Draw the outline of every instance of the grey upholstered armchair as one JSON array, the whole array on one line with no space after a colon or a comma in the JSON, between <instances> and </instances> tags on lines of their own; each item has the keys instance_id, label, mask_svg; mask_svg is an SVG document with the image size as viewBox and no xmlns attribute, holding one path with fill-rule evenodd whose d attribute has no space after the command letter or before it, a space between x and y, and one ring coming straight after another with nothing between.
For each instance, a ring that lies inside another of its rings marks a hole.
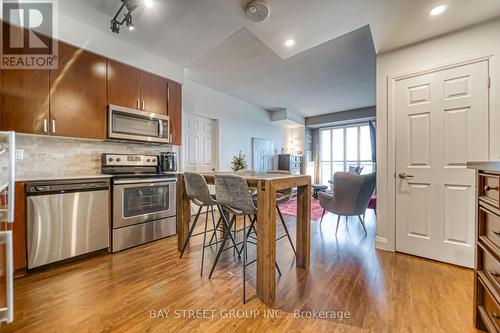
<instances>
[{"instance_id":1,"label":"grey upholstered armchair","mask_svg":"<svg viewBox=\"0 0 500 333\"><path fill-rule=\"evenodd\" d=\"M364 215L371 197L375 189L376 183L376 173L361 175L343 172L338 172L334 174L334 181L335 185L334 194L330 195L325 193L319 193L320 205L323 209L323 213L321 219L321 223L326 210L338 215L336 231L336 234L341 216L358 216L364 230L366 231L364 223Z\"/></svg>"}]
</instances>

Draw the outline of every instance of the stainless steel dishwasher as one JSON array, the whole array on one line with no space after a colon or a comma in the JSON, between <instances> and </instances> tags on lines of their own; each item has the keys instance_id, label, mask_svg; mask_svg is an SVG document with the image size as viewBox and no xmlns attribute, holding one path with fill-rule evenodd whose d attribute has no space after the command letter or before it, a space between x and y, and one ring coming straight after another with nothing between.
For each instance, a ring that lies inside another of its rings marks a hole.
<instances>
[{"instance_id":1,"label":"stainless steel dishwasher","mask_svg":"<svg viewBox=\"0 0 500 333\"><path fill-rule=\"evenodd\" d=\"M27 183L27 207L28 265L29 269L99 250L107 248L109 244L110 207L109 194L110 182L106 179L90 179L74 180L58 181L40 181Z\"/></svg>"}]
</instances>

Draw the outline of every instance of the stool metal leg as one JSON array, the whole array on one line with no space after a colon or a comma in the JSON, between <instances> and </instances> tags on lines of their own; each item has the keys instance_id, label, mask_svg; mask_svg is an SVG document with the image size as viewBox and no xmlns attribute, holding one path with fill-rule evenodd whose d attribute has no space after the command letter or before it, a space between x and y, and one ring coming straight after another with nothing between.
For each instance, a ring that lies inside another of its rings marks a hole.
<instances>
[{"instance_id":1,"label":"stool metal leg","mask_svg":"<svg viewBox=\"0 0 500 333\"><path fill-rule=\"evenodd\" d=\"M365 232L367 235L367 231L364 223L364 217L362 220L361 216L358 216L358 217Z\"/></svg>"},{"instance_id":2,"label":"stool metal leg","mask_svg":"<svg viewBox=\"0 0 500 333\"><path fill-rule=\"evenodd\" d=\"M255 214L253 220L251 220L251 224L249 228L249 233L251 228L252 229L253 228L256 235L257 235L257 231L255 227L255 224L257 220L257 216ZM275 265L277 270L280 276L281 275L282 275L278 264L275 261ZM248 238L248 235L245 237Z\"/></svg>"},{"instance_id":3,"label":"stool metal leg","mask_svg":"<svg viewBox=\"0 0 500 333\"><path fill-rule=\"evenodd\" d=\"M320 224L322 224L323 218L325 214L326 209L323 209L323 211L321 217Z\"/></svg>"},{"instance_id":4,"label":"stool metal leg","mask_svg":"<svg viewBox=\"0 0 500 333\"><path fill-rule=\"evenodd\" d=\"M199 217L202 209L202 206L200 206L198 210L197 214L189 232L184 242L182 250L180 256L181 259L190 239L193 232L195 228Z\"/></svg>"},{"instance_id":5,"label":"stool metal leg","mask_svg":"<svg viewBox=\"0 0 500 333\"><path fill-rule=\"evenodd\" d=\"M209 275L210 279L212 275L218 262L221 255L224 249L225 244L228 238L230 238L233 242L233 243L236 248L236 244L231 234L232 225L234 221L232 218L229 222L228 222L223 212L222 211L223 222L225 225L223 238L221 242L221 246L218 251ZM240 255L238 248L237 250L238 254Z\"/></svg>"},{"instance_id":6,"label":"stool metal leg","mask_svg":"<svg viewBox=\"0 0 500 333\"><path fill-rule=\"evenodd\" d=\"M204 275L203 274L204 260L206 240L207 228L208 220L209 208L207 205L206 211L206 215L205 222L203 239L202 252L202 256L200 272L200 276Z\"/></svg>"},{"instance_id":7,"label":"stool metal leg","mask_svg":"<svg viewBox=\"0 0 500 333\"><path fill-rule=\"evenodd\" d=\"M293 242L291 238L287 227L283 216L277 204L276 206L278 213L279 217L284 228L285 233L291 245L293 251L296 256L296 250L294 246Z\"/></svg>"},{"instance_id":8,"label":"stool metal leg","mask_svg":"<svg viewBox=\"0 0 500 333\"><path fill-rule=\"evenodd\" d=\"M243 252L244 250L243 257L243 304L246 304L246 276L247 256L247 234L245 226L246 222L244 218L243 238Z\"/></svg>"},{"instance_id":9,"label":"stool metal leg","mask_svg":"<svg viewBox=\"0 0 500 333\"><path fill-rule=\"evenodd\" d=\"M213 228L213 234L210 240L209 244L211 244L212 239L215 237L216 245L216 249L218 246L218 242L217 231L218 225L219 227L220 219L216 226L214 212L214 208L215 207L211 206L211 212Z\"/></svg>"}]
</instances>

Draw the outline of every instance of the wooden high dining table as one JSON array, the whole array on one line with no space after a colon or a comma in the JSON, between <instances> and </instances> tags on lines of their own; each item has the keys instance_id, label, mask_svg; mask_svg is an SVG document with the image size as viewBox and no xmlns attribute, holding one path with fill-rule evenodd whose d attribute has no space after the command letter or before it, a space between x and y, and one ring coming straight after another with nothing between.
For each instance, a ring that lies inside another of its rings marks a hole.
<instances>
[{"instance_id":1,"label":"wooden high dining table","mask_svg":"<svg viewBox=\"0 0 500 333\"><path fill-rule=\"evenodd\" d=\"M275 262L276 254L276 193L280 190L297 187L296 253L296 266L308 270L310 261L310 212L311 176L265 173L256 173L251 171L238 174L246 179L249 186L257 189L257 204L258 208L257 219L257 297L265 304L269 306L274 304L276 292ZM188 233L189 225L191 218L191 211L190 202L186 194L183 174L179 173L177 177L177 229L178 251L182 251L182 246ZM214 184L214 175L219 173L213 172L209 173L202 173L208 184Z\"/></svg>"}]
</instances>

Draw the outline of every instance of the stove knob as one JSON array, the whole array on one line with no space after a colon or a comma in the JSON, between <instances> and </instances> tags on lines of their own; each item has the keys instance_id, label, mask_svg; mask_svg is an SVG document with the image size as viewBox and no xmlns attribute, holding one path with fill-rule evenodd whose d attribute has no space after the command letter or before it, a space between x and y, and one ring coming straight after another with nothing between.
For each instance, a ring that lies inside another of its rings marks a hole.
<instances>
[{"instance_id":1,"label":"stove knob","mask_svg":"<svg viewBox=\"0 0 500 333\"><path fill-rule=\"evenodd\" d=\"M117 158L116 161L119 162L122 160L119 158Z\"/></svg>"},{"instance_id":2,"label":"stove knob","mask_svg":"<svg viewBox=\"0 0 500 333\"><path fill-rule=\"evenodd\" d=\"M155 157L154 159L153 157L152 162L155 163L156 161Z\"/></svg>"},{"instance_id":3,"label":"stove knob","mask_svg":"<svg viewBox=\"0 0 500 333\"><path fill-rule=\"evenodd\" d=\"M113 162L114 159L113 158L109 158L109 162Z\"/></svg>"},{"instance_id":4,"label":"stove knob","mask_svg":"<svg viewBox=\"0 0 500 333\"><path fill-rule=\"evenodd\" d=\"M147 159L146 162L149 163L150 161L150 159Z\"/></svg>"}]
</instances>

